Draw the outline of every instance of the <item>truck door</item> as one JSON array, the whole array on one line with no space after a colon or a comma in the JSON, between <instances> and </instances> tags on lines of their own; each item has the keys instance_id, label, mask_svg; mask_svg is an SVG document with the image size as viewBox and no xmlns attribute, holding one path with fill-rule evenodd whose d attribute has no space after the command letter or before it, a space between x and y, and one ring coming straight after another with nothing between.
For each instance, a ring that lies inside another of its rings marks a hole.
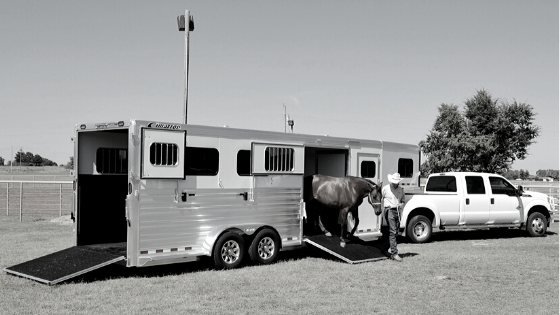
<instances>
[{"instance_id":1,"label":"truck door","mask_svg":"<svg viewBox=\"0 0 560 315\"><path fill-rule=\"evenodd\" d=\"M523 208L522 207L522 203L520 199L516 194L516 188L503 178L495 176L490 176L489 178L491 190L490 202L489 221L490 224L504 224L519 223L522 219Z\"/></svg>"},{"instance_id":2,"label":"truck door","mask_svg":"<svg viewBox=\"0 0 560 315\"><path fill-rule=\"evenodd\" d=\"M465 191L465 209L463 221L466 225L472 225L485 224L489 221L489 216L490 198L485 188L484 179L482 176L465 176Z\"/></svg>"},{"instance_id":3,"label":"truck door","mask_svg":"<svg viewBox=\"0 0 560 315\"><path fill-rule=\"evenodd\" d=\"M185 131L177 131L150 129L143 128L142 131L142 142L141 175L142 179L149 178L158 178L181 179L185 178L184 166L185 150Z\"/></svg>"}]
</instances>

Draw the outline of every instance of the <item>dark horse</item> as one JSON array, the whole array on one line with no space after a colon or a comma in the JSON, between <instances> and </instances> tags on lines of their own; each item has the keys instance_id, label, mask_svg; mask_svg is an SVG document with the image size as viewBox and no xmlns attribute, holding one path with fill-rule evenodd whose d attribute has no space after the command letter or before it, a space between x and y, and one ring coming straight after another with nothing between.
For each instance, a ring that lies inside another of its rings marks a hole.
<instances>
[{"instance_id":1,"label":"dark horse","mask_svg":"<svg viewBox=\"0 0 560 315\"><path fill-rule=\"evenodd\" d=\"M328 208L339 209L339 223L341 223L340 246L345 247L344 233L347 222L348 212L354 209L353 214L355 222L353 229L349 234L351 237L355 232L359 222L357 207L362 204L363 198L368 197L368 201L372 206L376 215L380 215L382 211L381 206L381 186L374 183L372 181L357 177L332 177L317 174L305 178L305 182L306 196L305 200L308 206L315 201ZM321 211L315 207L318 211L318 223L321 230L326 236L331 236L331 233L326 230L321 221Z\"/></svg>"}]
</instances>

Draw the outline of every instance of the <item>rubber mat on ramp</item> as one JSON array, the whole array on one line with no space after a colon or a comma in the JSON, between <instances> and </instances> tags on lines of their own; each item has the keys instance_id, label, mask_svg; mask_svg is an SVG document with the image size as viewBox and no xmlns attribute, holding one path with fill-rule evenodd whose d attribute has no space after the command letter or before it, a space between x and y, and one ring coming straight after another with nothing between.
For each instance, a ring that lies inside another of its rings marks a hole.
<instances>
[{"instance_id":1,"label":"rubber mat on ramp","mask_svg":"<svg viewBox=\"0 0 560 315\"><path fill-rule=\"evenodd\" d=\"M52 285L57 283L102 267L125 259L125 256L109 252L102 251L80 246L78 247L73 247L6 268L2 271L15 275L35 280L47 284Z\"/></svg>"},{"instance_id":2,"label":"rubber mat on ramp","mask_svg":"<svg viewBox=\"0 0 560 315\"><path fill-rule=\"evenodd\" d=\"M382 251L368 243L361 241L347 242L344 248L340 246L340 238L337 236L328 237L322 234L318 235L310 236L304 239L305 242L317 248L329 253L346 262L352 264L387 259L388 257L383 254Z\"/></svg>"}]
</instances>

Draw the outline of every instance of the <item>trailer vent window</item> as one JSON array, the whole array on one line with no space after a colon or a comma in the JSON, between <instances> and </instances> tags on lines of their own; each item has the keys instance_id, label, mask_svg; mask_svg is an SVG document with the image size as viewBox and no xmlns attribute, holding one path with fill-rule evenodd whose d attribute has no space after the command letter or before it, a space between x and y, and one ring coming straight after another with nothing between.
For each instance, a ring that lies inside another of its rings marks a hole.
<instances>
[{"instance_id":1,"label":"trailer vent window","mask_svg":"<svg viewBox=\"0 0 560 315\"><path fill-rule=\"evenodd\" d=\"M400 158L398 161L398 173L402 176L400 177L408 178L412 178L413 176L413 161L412 159L408 159Z\"/></svg>"},{"instance_id":2,"label":"trailer vent window","mask_svg":"<svg viewBox=\"0 0 560 315\"><path fill-rule=\"evenodd\" d=\"M239 150L237 156L237 174L241 176L250 176L251 174L251 151L249 150Z\"/></svg>"},{"instance_id":3,"label":"trailer vent window","mask_svg":"<svg viewBox=\"0 0 560 315\"><path fill-rule=\"evenodd\" d=\"M265 170L271 172L279 172L294 171L294 148L267 147L265 150Z\"/></svg>"},{"instance_id":4,"label":"trailer vent window","mask_svg":"<svg viewBox=\"0 0 560 315\"><path fill-rule=\"evenodd\" d=\"M361 164L361 177L364 178L375 178L376 172L376 163L373 161L362 161Z\"/></svg>"},{"instance_id":5,"label":"trailer vent window","mask_svg":"<svg viewBox=\"0 0 560 315\"><path fill-rule=\"evenodd\" d=\"M155 166L172 166L177 165L178 159L178 145L171 143L152 143L150 147L150 163Z\"/></svg>"},{"instance_id":6,"label":"trailer vent window","mask_svg":"<svg viewBox=\"0 0 560 315\"><path fill-rule=\"evenodd\" d=\"M98 148L96 152L96 169L97 173L102 174L126 174L127 172L128 159L127 158L127 149L109 148Z\"/></svg>"}]
</instances>

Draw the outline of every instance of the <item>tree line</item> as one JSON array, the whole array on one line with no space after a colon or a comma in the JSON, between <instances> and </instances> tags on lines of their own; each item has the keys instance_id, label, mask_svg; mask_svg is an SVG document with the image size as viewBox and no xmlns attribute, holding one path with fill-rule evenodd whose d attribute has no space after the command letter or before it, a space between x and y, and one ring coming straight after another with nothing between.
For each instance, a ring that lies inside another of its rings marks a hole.
<instances>
[{"instance_id":1,"label":"tree line","mask_svg":"<svg viewBox=\"0 0 560 315\"><path fill-rule=\"evenodd\" d=\"M13 165L32 166L58 166L58 164L47 158L42 157L38 154L33 154L32 152L28 152L18 151L12 161L5 161L5 159L0 156L0 165L10 165L13 161Z\"/></svg>"}]
</instances>

